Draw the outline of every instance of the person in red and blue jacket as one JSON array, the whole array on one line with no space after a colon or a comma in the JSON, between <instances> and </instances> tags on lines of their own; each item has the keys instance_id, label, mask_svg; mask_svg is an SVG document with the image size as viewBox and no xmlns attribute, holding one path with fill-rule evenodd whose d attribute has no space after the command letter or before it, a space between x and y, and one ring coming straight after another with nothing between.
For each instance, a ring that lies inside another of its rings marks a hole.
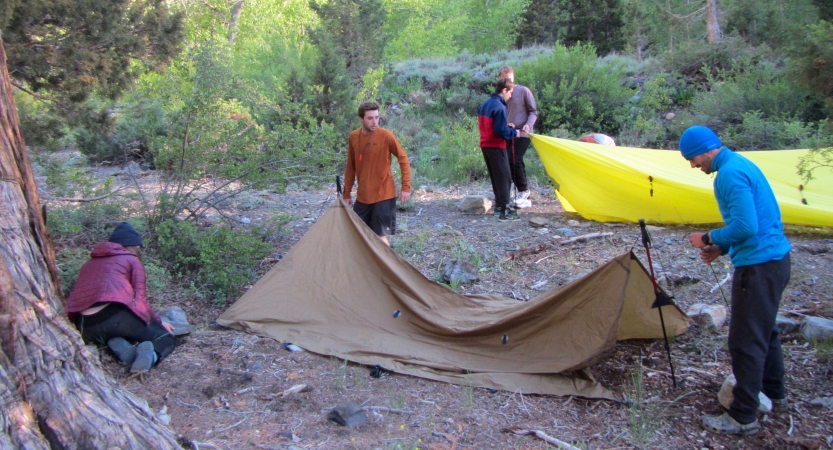
<instances>
[{"instance_id":1,"label":"person in red and blue jacket","mask_svg":"<svg viewBox=\"0 0 833 450\"><path fill-rule=\"evenodd\" d=\"M480 145L491 181L495 199L495 207L494 211L500 220L518 220L517 212L507 206L510 201L510 191L512 179L508 156L506 148L506 141L519 136L520 131L509 127L507 123L507 102L511 97L515 82L508 78L503 78L495 83L495 91L478 109L478 122L480 134Z\"/></svg>"}]
</instances>

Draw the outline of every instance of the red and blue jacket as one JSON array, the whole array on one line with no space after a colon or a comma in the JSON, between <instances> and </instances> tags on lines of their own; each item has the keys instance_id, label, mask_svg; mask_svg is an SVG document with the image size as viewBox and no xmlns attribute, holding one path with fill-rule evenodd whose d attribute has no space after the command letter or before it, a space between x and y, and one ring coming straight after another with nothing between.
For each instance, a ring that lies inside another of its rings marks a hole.
<instances>
[{"instance_id":1,"label":"red and blue jacket","mask_svg":"<svg viewBox=\"0 0 833 450\"><path fill-rule=\"evenodd\" d=\"M506 140L517 137L517 130L507 127L507 112L506 103L500 94L492 93L489 99L484 102L478 109L478 122L480 134L480 148L493 148L506 149Z\"/></svg>"}]
</instances>

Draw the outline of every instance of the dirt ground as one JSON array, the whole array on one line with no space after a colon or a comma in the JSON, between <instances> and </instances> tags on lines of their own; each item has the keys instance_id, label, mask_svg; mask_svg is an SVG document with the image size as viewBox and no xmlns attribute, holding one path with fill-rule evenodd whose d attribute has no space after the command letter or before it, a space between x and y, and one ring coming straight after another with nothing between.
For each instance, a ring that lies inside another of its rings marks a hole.
<instances>
[{"instance_id":1,"label":"dirt ground","mask_svg":"<svg viewBox=\"0 0 833 450\"><path fill-rule=\"evenodd\" d=\"M127 389L146 399L154 411L164 408L184 447L204 449L533 449L558 448L538 437L507 432L507 428L536 431L584 449L641 448L719 449L728 448L833 448L833 411L809 404L814 398L833 396L833 364L828 347L817 349L796 333L782 336L790 404L789 412L765 415L761 434L745 438L715 436L700 429L698 416L722 412L715 396L730 369L726 326L715 332L696 327L672 341L671 350L678 387L673 387L663 342L620 342L612 356L590 369L605 386L633 403L532 395L454 385L386 372L381 378L372 378L368 367L308 352L292 353L276 341L223 328L212 324L225 307L187 297L181 292L172 292L158 307L181 306L186 312L195 332L180 339L177 349L143 380L128 378L127 370L105 351L100 354L106 370ZM462 293L497 293L523 301L565 284L632 248L647 267L644 249L637 243L638 225L588 222L575 215L565 214L548 186L534 189L532 209L523 210L522 221L501 223L491 216L462 215L458 203L466 194L491 194L487 185L443 188L421 187L415 191L415 207L399 213L400 232L391 239L395 249L430 279L437 279L445 259L474 254L480 260L481 282L457 288ZM684 311L693 303L724 304L731 282L713 289L732 269L716 263L714 272L702 263L686 241L692 227L652 228L652 255L659 279ZM833 318L833 240L829 230L789 228L792 250L792 278L781 305L782 314L794 318L809 314ZM317 191L291 191L284 195L257 192L258 209L242 212L256 223L270 214L283 211L294 215L287 234L275 240L275 252L262 264L264 273L297 242L334 199L334 190ZM350 401L377 408L368 412L368 423L354 427L343 427L326 418L333 407ZM602 231L613 235L565 245L556 245L506 262L508 253L552 242L561 227L568 227L578 235ZM537 216L550 222L544 229L531 226L528 219ZM302 383L309 391L280 395L286 390Z\"/></svg>"}]
</instances>

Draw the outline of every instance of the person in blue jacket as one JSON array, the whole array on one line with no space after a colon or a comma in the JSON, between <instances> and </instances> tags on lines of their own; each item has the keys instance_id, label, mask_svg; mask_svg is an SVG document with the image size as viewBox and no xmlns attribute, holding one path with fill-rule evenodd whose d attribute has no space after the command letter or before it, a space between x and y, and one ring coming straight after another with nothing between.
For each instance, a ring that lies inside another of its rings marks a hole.
<instances>
[{"instance_id":1,"label":"person in blue jacket","mask_svg":"<svg viewBox=\"0 0 833 450\"><path fill-rule=\"evenodd\" d=\"M693 168L698 168L706 174L717 172L714 181L714 191L725 226L705 233L692 233L689 237L690 243L700 250L701 259L708 265L720 256L728 253L734 266L731 296L731 315L728 341L733 370L737 383L733 390L733 401L728 411L721 416L701 416L701 425L707 430L722 434L748 435L760 432L760 426L756 416L759 403L758 393L762 392L773 401L774 408L784 410L787 406L784 378L784 367L781 343L775 321L781 296L790 278L790 254L791 246L783 232L780 210L770 185L759 168L747 158L725 147L713 130L703 126L693 126L685 131L680 140L680 151Z\"/></svg>"},{"instance_id":2,"label":"person in blue jacket","mask_svg":"<svg viewBox=\"0 0 833 450\"><path fill-rule=\"evenodd\" d=\"M495 204L494 213L501 220L515 220L519 218L516 211L509 207L512 178L506 145L506 141L519 136L521 131L509 127L507 123L507 101L511 98L515 83L509 78L502 78L496 82L494 92L478 109L478 122L480 134L480 145L486 164L495 197Z\"/></svg>"}]
</instances>

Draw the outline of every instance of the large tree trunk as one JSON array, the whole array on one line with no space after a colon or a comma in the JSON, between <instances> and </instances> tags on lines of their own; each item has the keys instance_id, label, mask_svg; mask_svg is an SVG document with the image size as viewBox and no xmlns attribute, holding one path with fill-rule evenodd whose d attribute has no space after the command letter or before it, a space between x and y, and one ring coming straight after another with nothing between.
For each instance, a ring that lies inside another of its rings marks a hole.
<instances>
[{"instance_id":1,"label":"large tree trunk","mask_svg":"<svg viewBox=\"0 0 833 450\"><path fill-rule=\"evenodd\" d=\"M0 35L0 427L0 448L40 449L44 448L73 449L160 449L179 448L174 433L158 420L145 402L124 389L106 376L98 361L85 347L78 333L65 317L65 309L59 291L54 253L47 232L28 155L20 132L2 39Z\"/></svg>"},{"instance_id":2,"label":"large tree trunk","mask_svg":"<svg viewBox=\"0 0 833 450\"><path fill-rule=\"evenodd\" d=\"M722 35L718 19L718 15L717 0L707 0L706 10L707 16L707 43L715 43L721 41Z\"/></svg>"}]
</instances>

